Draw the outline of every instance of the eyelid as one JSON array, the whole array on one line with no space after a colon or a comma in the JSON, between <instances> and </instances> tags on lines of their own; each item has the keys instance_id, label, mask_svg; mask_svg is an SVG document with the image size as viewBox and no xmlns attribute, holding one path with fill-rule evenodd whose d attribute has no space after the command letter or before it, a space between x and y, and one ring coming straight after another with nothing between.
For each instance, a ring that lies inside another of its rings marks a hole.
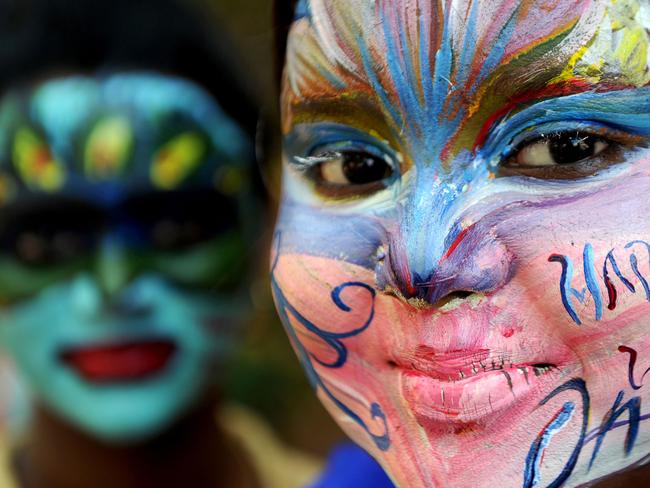
<instances>
[{"instance_id":1,"label":"eyelid","mask_svg":"<svg viewBox=\"0 0 650 488\"><path fill-rule=\"evenodd\" d=\"M290 161L297 169L302 170L308 170L320 164L328 162L337 160L341 157L342 153L337 151L338 152L332 152L322 156L306 156L308 157L294 156Z\"/></svg>"},{"instance_id":2,"label":"eyelid","mask_svg":"<svg viewBox=\"0 0 650 488\"><path fill-rule=\"evenodd\" d=\"M400 169L395 156L391 151L373 144L362 141L351 141L335 141L324 144L315 145L307 151L306 156L294 155L288 159L295 169L302 170L309 170L316 167L320 164L335 160L341 157L343 153L350 152L365 152L382 159L396 172Z\"/></svg>"},{"instance_id":3,"label":"eyelid","mask_svg":"<svg viewBox=\"0 0 650 488\"><path fill-rule=\"evenodd\" d=\"M550 126L568 130L588 126L595 127L602 126L643 140L650 136L650 88L643 87L601 92L589 91L536 101L530 105L518 107L490 125L485 131L486 135L484 140L477 141L476 153L493 167L497 166L497 159L511 149L516 136L520 134L526 135L529 129Z\"/></svg>"},{"instance_id":4,"label":"eyelid","mask_svg":"<svg viewBox=\"0 0 650 488\"><path fill-rule=\"evenodd\" d=\"M512 157L525 146L544 140L548 136L556 134L571 133L579 133L600 138L613 144L630 145L638 144L646 139L644 137L607 125L601 122L591 121L583 121L571 124L563 123L557 123L545 124L533 127L513 138L504 149L500 157L492 163L495 166Z\"/></svg>"},{"instance_id":5,"label":"eyelid","mask_svg":"<svg viewBox=\"0 0 650 488\"><path fill-rule=\"evenodd\" d=\"M317 122L315 123L302 123L294 126L290 132L284 135L283 146L287 162L292 166L302 167L317 153L344 151L366 151L378 157L386 158L395 170L401 161L399 154L389 140L373 131L369 132L350 125L332 122Z\"/></svg>"}]
</instances>

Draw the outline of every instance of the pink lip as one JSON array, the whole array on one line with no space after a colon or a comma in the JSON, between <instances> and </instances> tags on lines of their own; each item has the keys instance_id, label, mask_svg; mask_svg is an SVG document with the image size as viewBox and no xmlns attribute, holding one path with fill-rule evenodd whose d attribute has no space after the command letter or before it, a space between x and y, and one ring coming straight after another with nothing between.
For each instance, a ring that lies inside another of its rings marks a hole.
<instances>
[{"instance_id":1,"label":"pink lip","mask_svg":"<svg viewBox=\"0 0 650 488\"><path fill-rule=\"evenodd\" d=\"M533 361L515 360L512 354L505 352L498 353L485 349L454 351L438 353L425 346L419 346L414 355L409 355L407 359L395 362L401 371L402 388L406 399L412 405L415 415L424 423L475 423L514 405L539 388L540 383L550 381L557 373L557 364L549 361Z\"/></svg>"}]
</instances>

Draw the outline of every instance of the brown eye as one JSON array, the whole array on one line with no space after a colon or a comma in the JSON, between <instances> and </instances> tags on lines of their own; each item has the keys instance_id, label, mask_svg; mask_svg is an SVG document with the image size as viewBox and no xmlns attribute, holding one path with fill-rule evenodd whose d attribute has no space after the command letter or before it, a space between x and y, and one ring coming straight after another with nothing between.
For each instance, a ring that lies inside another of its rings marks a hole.
<instances>
[{"instance_id":1,"label":"brown eye","mask_svg":"<svg viewBox=\"0 0 650 488\"><path fill-rule=\"evenodd\" d=\"M368 185L373 183L380 182L391 176L393 172L392 168L388 162L382 158L365 152L347 152L341 152L331 153L322 156L323 159L328 158L319 165L320 173L320 179L327 184L334 186Z\"/></svg>"},{"instance_id":2,"label":"brown eye","mask_svg":"<svg viewBox=\"0 0 650 488\"><path fill-rule=\"evenodd\" d=\"M559 180L569 180L578 179L593 175L600 171L625 161L624 153L626 148L634 148L646 145L646 141L639 136L613 131L602 131L603 135L584 131L573 130L544 134L540 137L521 143L512 153L501 161L497 172L497 176L522 176L540 179Z\"/></svg>"},{"instance_id":3,"label":"brown eye","mask_svg":"<svg viewBox=\"0 0 650 488\"><path fill-rule=\"evenodd\" d=\"M516 153L510 162L511 166L528 167L543 167L573 164L597 156L609 147L609 143L598 136L576 132L566 132L548 135L523 145Z\"/></svg>"}]
</instances>

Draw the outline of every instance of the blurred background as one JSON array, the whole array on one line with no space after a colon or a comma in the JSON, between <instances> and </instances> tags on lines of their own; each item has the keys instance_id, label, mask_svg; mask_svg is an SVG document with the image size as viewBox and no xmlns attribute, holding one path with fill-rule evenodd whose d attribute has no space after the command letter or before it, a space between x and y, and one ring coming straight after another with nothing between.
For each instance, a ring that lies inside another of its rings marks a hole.
<instances>
[{"instance_id":1,"label":"blurred background","mask_svg":"<svg viewBox=\"0 0 650 488\"><path fill-rule=\"evenodd\" d=\"M2 429L9 442L0 442L0 486L5 449L18 473L26 466L47 465L54 449L91 452L91 444L142 447L199 414L203 397L222 405L238 405L252 412L251 422L266 424L280 442L317 461L345 437L316 400L274 310L269 284L268 257L279 184L278 114L272 1L268 0L171 0L157 1L7 0L0 3L0 347L0 368ZM218 342L184 323L205 323L206 309L218 317ZM153 372L171 370L168 385ZM50 444L38 457L43 431ZM178 358L189 351L188 366L182 369ZM158 414L162 428L153 426Z\"/></svg>"},{"instance_id":2,"label":"blurred background","mask_svg":"<svg viewBox=\"0 0 650 488\"><path fill-rule=\"evenodd\" d=\"M346 437L325 411L307 381L274 310L267 274L268 263L265 261L259 265L260 272L255 282L251 284L251 293L258 317L254 320L236 361L228 385L228 395L258 411L273 424L279 434L293 445L323 457L336 444ZM280 119L277 110L277 91L274 60L276 56L274 45L277 27L273 25L273 3L269 0L199 0L212 10L218 23L227 29L226 35L232 39L233 65L239 66L241 79L246 80L248 90L257 97L255 102L262 110L268 125ZM269 195L269 209L272 213L277 202L279 179L279 157L277 140L268 141L264 159L260 164ZM265 239L270 243L272 218L267 223ZM266 127L271 134L278 135L275 127Z\"/></svg>"}]
</instances>

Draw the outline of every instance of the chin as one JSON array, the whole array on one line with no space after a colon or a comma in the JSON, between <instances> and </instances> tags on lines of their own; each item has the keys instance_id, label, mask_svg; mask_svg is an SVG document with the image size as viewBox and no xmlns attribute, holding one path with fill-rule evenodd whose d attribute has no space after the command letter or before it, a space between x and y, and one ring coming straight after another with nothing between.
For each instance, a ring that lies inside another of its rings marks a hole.
<instances>
[{"instance_id":1,"label":"chin","mask_svg":"<svg viewBox=\"0 0 650 488\"><path fill-rule=\"evenodd\" d=\"M151 411L146 414L135 412L122 412L118 411L107 414L98 412L93 418L73 416L68 419L80 429L92 437L106 444L121 445L130 445L145 442L159 435L172 425L177 418L177 412L161 410L157 411Z\"/></svg>"},{"instance_id":2,"label":"chin","mask_svg":"<svg viewBox=\"0 0 650 488\"><path fill-rule=\"evenodd\" d=\"M49 384L57 386L51 389L47 386L36 391L45 406L55 412L69 423L92 437L110 444L130 444L142 442L158 436L180 419L200 398L206 387L206 376L197 373L199 362L180 357L154 377L121 383L91 382L67 368L60 368L57 374L48 374Z\"/></svg>"},{"instance_id":3,"label":"chin","mask_svg":"<svg viewBox=\"0 0 650 488\"><path fill-rule=\"evenodd\" d=\"M154 395L143 392L120 393L113 395L101 395L103 398L88 399L84 410L72 409L67 406L59 409L59 413L71 423L91 436L109 444L130 444L142 442L160 435L177 421L195 403L189 398L186 402L169 400L175 398L174 392L169 391L166 395Z\"/></svg>"}]
</instances>

